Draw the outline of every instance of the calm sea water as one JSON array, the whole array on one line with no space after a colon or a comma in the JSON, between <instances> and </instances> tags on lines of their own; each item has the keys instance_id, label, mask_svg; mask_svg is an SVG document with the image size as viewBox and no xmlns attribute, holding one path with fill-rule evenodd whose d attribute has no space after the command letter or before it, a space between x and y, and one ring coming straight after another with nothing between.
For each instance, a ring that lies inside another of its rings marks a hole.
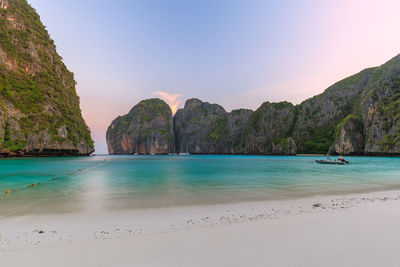
<instances>
[{"instance_id":1,"label":"calm sea water","mask_svg":"<svg viewBox=\"0 0 400 267\"><path fill-rule=\"evenodd\" d=\"M225 203L258 200L284 199L327 194L338 194L400 188L400 158L358 157L347 158L352 163L346 166L320 165L313 162L319 157L295 156L191 156L106 156L59 158L38 158L6 159L0 160L0 216L24 214L89 211L100 212L108 210L187 205ZM12 191L9 195L4 195L6 190ZM27 186L35 183L34 187Z\"/></svg>"}]
</instances>

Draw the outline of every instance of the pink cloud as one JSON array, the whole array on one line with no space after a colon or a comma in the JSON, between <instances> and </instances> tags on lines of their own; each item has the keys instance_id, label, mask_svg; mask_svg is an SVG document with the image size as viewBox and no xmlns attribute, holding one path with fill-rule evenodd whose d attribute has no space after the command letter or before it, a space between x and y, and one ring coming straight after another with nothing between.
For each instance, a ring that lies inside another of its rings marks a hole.
<instances>
[{"instance_id":1,"label":"pink cloud","mask_svg":"<svg viewBox=\"0 0 400 267\"><path fill-rule=\"evenodd\" d=\"M156 95L163 99L169 105L174 115L178 107L181 102L180 97L183 95L177 94L170 94L166 92L162 91L158 91L153 94Z\"/></svg>"}]
</instances>

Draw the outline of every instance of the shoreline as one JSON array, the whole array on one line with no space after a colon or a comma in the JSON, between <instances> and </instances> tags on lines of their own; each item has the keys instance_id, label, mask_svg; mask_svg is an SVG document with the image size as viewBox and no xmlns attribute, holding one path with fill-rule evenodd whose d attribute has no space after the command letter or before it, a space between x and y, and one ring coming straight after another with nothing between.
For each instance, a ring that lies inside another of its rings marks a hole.
<instances>
[{"instance_id":1,"label":"shoreline","mask_svg":"<svg viewBox=\"0 0 400 267\"><path fill-rule=\"evenodd\" d=\"M288 221L297 221L314 219L321 220L331 216L333 220L343 217L345 213L352 217L358 210L365 210L369 213L379 212L376 206L389 207L390 212L396 213L393 209L400 202L400 189L390 191L383 191L332 196L320 196L289 200L278 200L227 204L158 208L135 210L121 210L100 214L95 212L51 215L38 215L22 216L0 219L0 259L4 259L14 266L12 262L22 260L30 255L40 255L50 250L59 251L70 251L73 255L80 246L89 246L94 248L108 244L114 244L110 249L117 253L125 243L139 245L143 242L155 239L156 243L150 243L156 246L158 241L163 242L178 235L186 242L191 243L192 238L200 233L210 242L222 242L221 246L227 246L237 250L241 248L240 244L230 244L219 241L213 236L220 231L227 231L231 236L242 235L246 237L254 226L261 227L261 231L268 235L273 234L267 225ZM102 264L102 255L97 259L93 259L93 265ZM282 227L279 231L291 231L292 225ZM313 225L318 229L329 227L329 219L326 225ZM69 259L65 261L80 267L79 262ZM300 223L296 227L301 230L309 227ZM179 254L175 254L171 262L179 261ZM232 233L231 228L240 228ZM130 261L130 255L125 255L126 259ZM270 242L278 242L275 237ZM357 231L349 227L348 231ZM49 255L49 261L55 260ZM294 239L303 238L294 236ZM194 250L187 253L196 253ZM261 241L252 240L256 243Z\"/></svg>"},{"instance_id":2,"label":"shoreline","mask_svg":"<svg viewBox=\"0 0 400 267\"><path fill-rule=\"evenodd\" d=\"M298 156L303 157L326 157L326 154L308 154L304 153L294 154L221 154L199 153L174 153L152 154L105 154L83 153L84 154L76 153L47 153L27 153L19 151L15 152L0 152L0 159L8 159L31 158L48 158L52 157L56 158L79 157L86 157L109 156L192 156L256 156L287 156L294 157ZM337 157L341 156L346 157L377 157L398 158L400 157L400 153L361 153L357 154L330 154L329 157Z\"/></svg>"}]
</instances>

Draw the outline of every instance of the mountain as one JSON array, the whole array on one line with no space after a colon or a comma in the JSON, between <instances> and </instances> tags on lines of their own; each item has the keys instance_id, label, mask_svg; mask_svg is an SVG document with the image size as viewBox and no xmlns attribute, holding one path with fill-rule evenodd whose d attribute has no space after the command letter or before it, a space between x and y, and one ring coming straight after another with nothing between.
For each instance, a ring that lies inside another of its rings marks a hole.
<instances>
[{"instance_id":1,"label":"mountain","mask_svg":"<svg viewBox=\"0 0 400 267\"><path fill-rule=\"evenodd\" d=\"M245 109L235 110L229 113L224 110L220 105L207 103L197 99L188 99L183 109L178 110L174 117L174 127L176 139L176 150L181 153L202 154L236 154L245 153L237 148L235 142L242 136L244 129L243 127L253 112Z\"/></svg>"},{"instance_id":2,"label":"mountain","mask_svg":"<svg viewBox=\"0 0 400 267\"><path fill-rule=\"evenodd\" d=\"M381 155L389 155L400 154L400 54L384 64L378 67L370 69L368 74L365 80L363 89L357 99L354 100L352 112L337 125L336 134L335 147L340 141L340 133L349 138L353 138L358 135L364 136L363 149L364 154ZM356 117L361 125L360 127L353 127L354 130L346 130L345 126L349 124L348 117ZM358 154L356 150L349 153L354 153ZM333 150L339 154L340 151Z\"/></svg>"},{"instance_id":3,"label":"mountain","mask_svg":"<svg viewBox=\"0 0 400 267\"><path fill-rule=\"evenodd\" d=\"M325 153L351 155L396 155L400 153L400 54L381 66L367 69L340 81L330 87L323 93L301 103L298 107L297 120L294 127L293 135L300 153Z\"/></svg>"},{"instance_id":4,"label":"mountain","mask_svg":"<svg viewBox=\"0 0 400 267\"><path fill-rule=\"evenodd\" d=\"M285 139L285 132L289 130L286 125L290 125L294 118L294 108L292 104L286 102L282 103L265 103L258 109L254 112L250 110L242 109L234 110L229 113L225 111L222 107L216 104L210 104L197 99L189 99L185 104L183 109L178 110L174 118L174 122L176 141L176 151L180 153L203 154L296 154L296 147L292 139ZM270 125L275 125L273 129L269 128Z\"/></svg>"},{"instance_id":5,"label":"mountain","mask_svg":"<svg viewBox=\"0 0 400 267\"><path fill-rule=\"evenodd\" d=\"M400 54L379 67L369 68L336 83L320 94L304 101L298 105L294 105L288 102L270 103L265 101L256 111L241 109L228 112L220 105L203 102L198 99L190 99L186 101L184 108L178 110L173 118L175 139L174 138L175 153L210 154L261 154L292 155L298 153L324 153L348 155L400 155ZM152 128L146 128L147 132L153 132ZM113 154L113 145L108 150Z\"/></svg>"},{"instance_id":6,"label":"mountain","mask_svg":"<svg viewBox=\"0 0 400 267\"><path fill-rule=\"evenodd\" d=\"M76 93L75 86L74 74L67 69L56 50L56 46L41 22L39 16L26 0L0 0L0 155L4 156L25 155L88 155L94 151L90 132L82 117L79 105L79 98Z\"/></svg>"},{"instance_id":7,"label":"mountain","mask_svg":"<svg viewBox=\"0 0 400 267\"><path fill-rule=\"evenodd\" d=\"M126 115L117 117L108 128L106 135L108 149L110 154L132 154L136 153L143 154L166 154L174 152L174 136L172 116L172 112L169 106L163 101L159 99L149 99L142 101L133 107Z\"/></svg>"}]
</instances>

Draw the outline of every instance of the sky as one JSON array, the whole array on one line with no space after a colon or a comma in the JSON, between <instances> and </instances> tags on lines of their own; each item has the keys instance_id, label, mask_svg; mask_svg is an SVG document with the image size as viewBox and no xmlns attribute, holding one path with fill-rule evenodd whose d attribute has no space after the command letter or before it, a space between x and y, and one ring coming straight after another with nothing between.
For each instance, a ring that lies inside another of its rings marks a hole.
<instances>
[{"instance_id":1,"label":"sky","mask_svg":"<svg viewBox=\"0 0 400 267\"><path fill-rule=\"evenodd\" d=\"M108 125L119 115L126 114L136 104L143 99L159 97L167 101L173 110L183 107L185 100L195 97L207 102L220 104L228 111L239 108L257 109L263 102L288 101L297 104L308 98L320 93L337 81L368 67L378 66L400 53L400 0L372 0L300 0L296 1L282 0L201 0L196 1L176 0L27 0L37 11L55 43L58 51L70 71L74 72L83 116L91 130L97 154L107 153L105 135Z\"/></svg>"}]
</instances>

